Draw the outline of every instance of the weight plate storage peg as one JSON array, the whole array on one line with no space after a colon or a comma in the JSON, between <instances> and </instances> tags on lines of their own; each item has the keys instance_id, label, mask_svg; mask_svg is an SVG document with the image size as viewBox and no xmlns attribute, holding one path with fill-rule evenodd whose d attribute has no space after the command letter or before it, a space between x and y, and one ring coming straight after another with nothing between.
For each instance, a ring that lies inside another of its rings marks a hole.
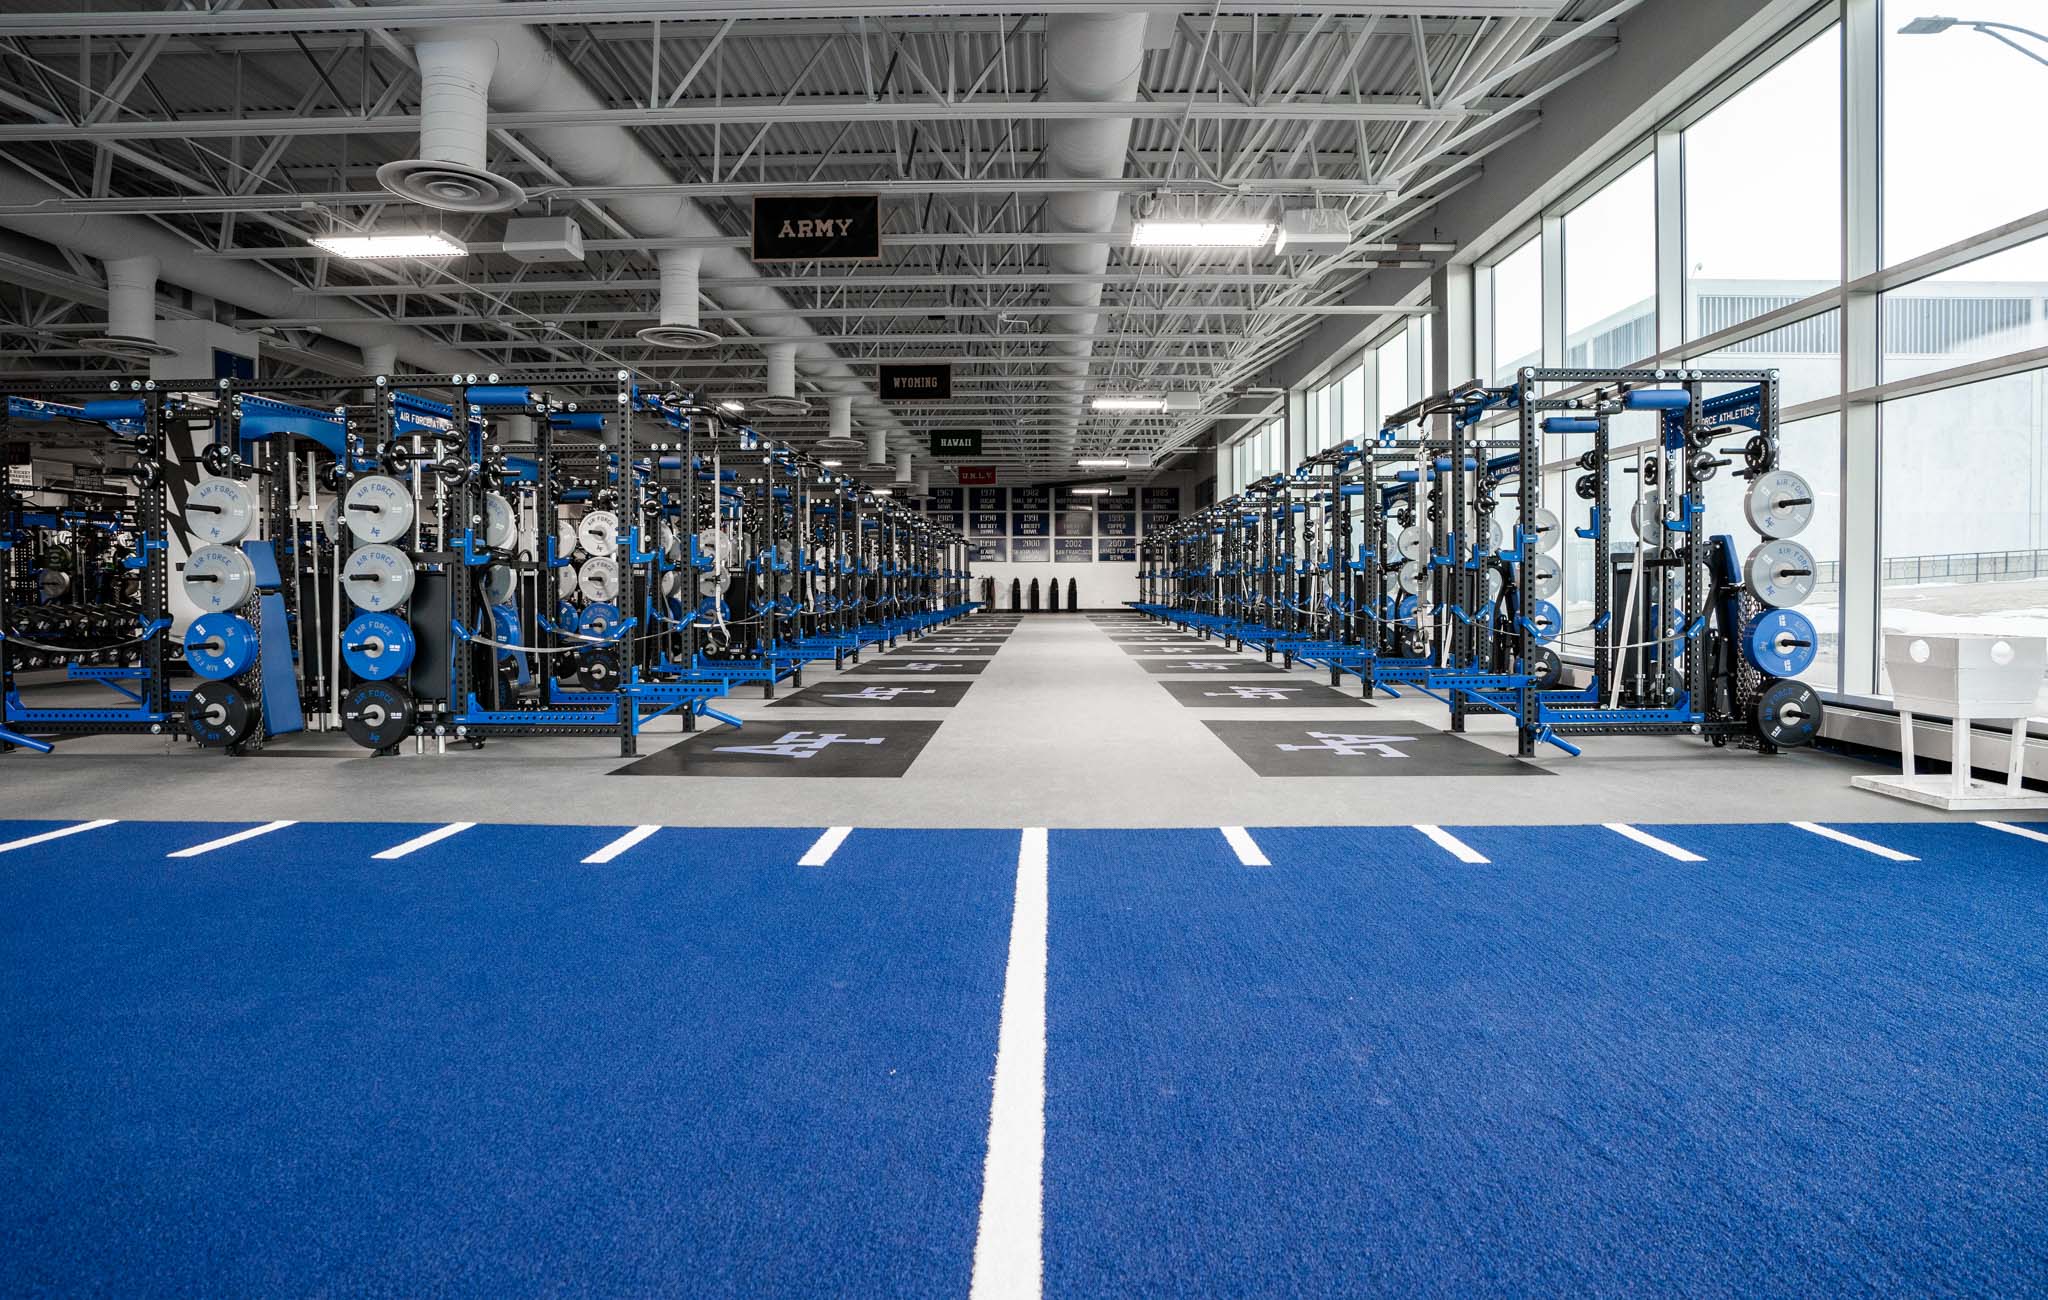
<instances>
[{"instance_id":1,"label":"weight plate storage peg","mask_svg":"<svg viewBox=\"0 0 2048 1300\"><path fill-rule=\"evenodd\" d=\"M1817 694L1802 681L1780 680L1771 683L1758 698L1755 707L1755 720L1760 734L1765 741L1782 748L1798 747L1811 743L1817 734L1824 708Z\"/></svg>"},{"instance_id":2,"label":"weight plate storage peg","mask_svg":"<svg viewBox=\"0 0 2048 1300\"><path fill-rule=\"evenodd\" d=\"M203 545L191 552L180 579L185 596L202 612L215 612L235 609L246 601L254 587L254 575L250 560L239 550L225 545Z\"/></svg>"},{"instance_id":3,"label":"weight plate storage peg","mask_svg":"<svg viewBox=\"0 0 2048 1300\"><path fill-rule=\"evenodd\" d=\"M395 615L383 613L362 613L352 620L343 632L343 658L349 669L359 677L369 681L385 681L407 670L415 657L417 644L410 625Z\"/></svg>"},{"instance_id":4,"label":"weight plate storage peg","mask_svg":"<svg viewBox=\"0 0 2048 1300\"><path fill-rule=\"evenodd\" d=\"M203 747L216 748L235 744L251 736L256 722L256 707L249 694L236 684L225 681L206 681L195 686L186 699L186 715L188 728L195 741Z\"/></svg>"},{"instance_id":5,"label":"weight plate storage peg","mask_svg":"<svg viewBox=\"0 0 2048 1300\"><path fill-rule=\"evenodd\" d=\"M231 545L242 541L253 527L256 505L255 493L246 482L223 478L205 478L191 491L184 511L187 530L198 542Z\"/></svg>"},{"instance_id":6,"label":"weight plate storage peg","mask_svg":"<svg viewBox=\"0 0 2048 1300\"><path fill-rule=\"evenodd\" d=\"M1749 555L1744 566L1745 583L1751 593L1767 605L1789 608L1802 604L1814 591L1816 563L1811 552L1797 541L1777 540L1760 544Z\"/></svg>"},{"instance_id":7,"label":"weight plate storage peg","mask_svg":"<svg viewBox=\"0 0 2048 1300\"><path fill-rule=\"evenodd\" d=\"M240 615L226 612L202 614L192 622L185 635L184 643L187 663L196 676L208 681L222 681L239 674L256 661L258 638L253 626Z\"/></svg>"},{"instance_id":8,"label":"weight plate storage peg","mask_svg":"<svg viewBox=\"0 0 2048 1300\"><path fill-rule=\"evenodd\" d=\"M1782 539L1796 537L1810 525L1814 511L1814 495L1810 484L1799 474L1786 470L1775 470L1757 477L1752 483L1744 501L1745 516L1751 528L1763 536Z\"/></svg>"},{"instance_id":9,"label":"weight plate storage peg","mask_svg":"<svg viewBox=\"0 0 2048 1300\"><path fill-rule=\"evenodd\" d=\"M1806 616L1794 610L1781 608L1765 611L1749 622L1742 639L1742 652L1750 666L1767 675L1777 677L1793 677L1804 671L1813 663L1817 650L1817 637L1814 625Z\"/></svg>"},{"instance_id":10,"label":"weight plate storage peg","mask_svg":"<svg viewBox=\"0 0 2048 1300\"><path fill-rule=\"evenodd\" d=\"M577 536L583 548L593 556L613 557L616 550L619 531L619 518L613 511L602 509L593 509L585 514L578 525Z\"/></svg>"},{"instance_id":11,"label":"weight plate storage peg","mask_svg":"<svg viewBox=\"0 0 2048 1300\"><path fill-rule=\"evenodd\" d=\"M361 478L352 483L344 497L342 514L351 533L357 541L365 543L388 543L402 538L411 527L415 514L414 500L406 484L389 475L373 474Z\"/></svg>"},{"instance_id":12,"label":"weight plate storage peg","mask_svg":"<svg viewBox=\"0 0 2048 1300\"><path fill-rule=\"evenodd\" d=\"M349 557L342 569L343 586L352 603L361 609L372 612L385 612L403 604L411 596L415 582L415 572L411 558L396 547L381 544L358 547Z\"/></svg>"},{"instance_id":13,"label":"weight plate storage peg","mask_svg":"<svg viewBox=\"0 0 2048 1300\"><path fill-rule=\"evenodd\" d=\"M413 733L417 717L416 705L409 692L395 681L358 683L343 695L341 714L343 730L354 741L365 748L379 750L396 746Z\"/></svg>"}]
</instances>

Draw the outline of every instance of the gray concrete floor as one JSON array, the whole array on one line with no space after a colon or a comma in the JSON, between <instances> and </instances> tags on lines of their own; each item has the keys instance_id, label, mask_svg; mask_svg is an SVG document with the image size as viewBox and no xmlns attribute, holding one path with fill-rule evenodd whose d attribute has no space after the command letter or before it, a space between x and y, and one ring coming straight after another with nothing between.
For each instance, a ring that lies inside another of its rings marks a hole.
<instances>
[{"instance_id":1,"label":"gray concrete floor","mask_svg":"<svg viewBox=\"0 0 2048 1300\"><path fill-rule=\"evenodd\" d=\"M494 739L485 747L375 759L337 733L283 737L261 755L239 759L170 740L114 737L71 740L51 756L19 752L0 757L0 816L42 818L424 821L757 826L1108 827L1242 825L1491 824L1941 820L1951 816L1849 787L1851 775L1880 770L1871 764L1809 751L1768 756L1683 738L1587 737L1579 759L1551 751L1534 761L1555 776L1260 778L1207 730L1204 720L1328 720L1352 729L1366 721L1445 724L1443 708L1426 699L1383 700L1372 709L1207 710L1184 707L1085 615L1028 615L955 709L774 709L750 689L721 705L749 722L744 734L769 740L788 727L876 720L930 720L944 723L904 777L896 779L608 777L623 765L615 740ZM1474 722L1471 739L1511 754L1512 728L1490 720ZM672 719L641 736L642 756L684 740ZM806 684L835 677L814 665ZM1227 679L1248 684L1284 679L1247 676ZM733 734L715 726L699 737Z\"/></svg>"}]
</instances>

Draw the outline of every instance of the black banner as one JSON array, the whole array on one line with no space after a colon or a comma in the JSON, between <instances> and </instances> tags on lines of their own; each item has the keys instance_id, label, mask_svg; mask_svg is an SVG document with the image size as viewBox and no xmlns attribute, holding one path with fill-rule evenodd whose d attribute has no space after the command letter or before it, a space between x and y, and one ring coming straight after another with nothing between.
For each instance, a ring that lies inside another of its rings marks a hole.
<instances>
[{"instance_id":1,"label":"black banner","mask_svg":"<svg viewBox=\"0 0 2048 1300\"><path fill-rule=\"evenodd\" d=\"M1163 512L1178 513L1180 506L1180 489L1176 487L1149 486L1142 489L1142 509L1148 513Z\"/></svg>"},{"instance_id":2,"label":"black banner","mask_svg":"<svg viewBox=\"0 0 2048 1300\"><path fill-rule=\"evenodd\" d=\"M958 512L964 510L963 491L957 487L933 486L930 491L929 502L927 509L931 511Z\"/></svg>"},{"instance_id":3,"label":"black banner","mask_svg":"<svg viewBox=\"0 0 2048 1300\"><path fill-rule=\"evenodd\" d=\"M1137 558L1135 539L1100 539L1098 543L1097 559L1103 562L1135 562Z\"/></svg>"},{"instance_id":4,"label":"black banner","mask_svg":"<svg viewBox=\"0 0 2048 1300\"><path fill-rule=\"evenodd\" d=\"M1041 511L1018 511L1011 514L1013 535L1020 538L1045 537L1050 529L1050 512Z\"/></svg>"},{"instance_id":5,"label":"black banner","mask_svg":"<svg viewBox=\"0 0 2048 1300\"><path fill-rule=\"evenodd\" d=\"M971 561L977 563L999 563L1007 561L1008 543L1004 540L970 540L969 549Z\"/></svg>"},{"instance_id":6,"label":"black banner","mask_svg":"<svg viewBox=\"0 0 2048 1300\"><path fill-rule=\"evenodd\" d=\"M998 538L1007 536L1005 516L1002 512L974 512L969 517L969 535L976 538Z\"/></svg>"},{"instance_id":7,"label":"black banner","mask_svg":"<svg viewBox=\"0 0 2048 1300\"><path fill-rule=\"evenodd\" d=\"M951 395L951 367L947 364L884 364L879 367L879 397L884 401L950 400Z\"/></svg>"},{"instance_id":8,"label":"black banner","mask_svg":"<svg viewBox=\"0 0 2048 1300\"><path fill-rule=\"evenodd\" d=\"M1042 537L1013 539L1010 545L1012 562L1048 562L1051 540Z\"/></svg>"},{"instance_id":9,"label":"black banner","mask_svg":"<svg viewBox=\"0 0 2048 1300\"><path fill-rule=\"evenodd\" d=\"M1090 509L1064 509L1055 516L1055 535L1062 538L1075 537L1092 537L1094 532L1094 512Z\"/></svg>"},{"instance_id":10,"label":"black banner","mask_svg":"<svg viewBox=\"0 0 2048 1300\"><path fill-rule=\"evenodd\" d=\"M1051 498L1050 489L1043 487L1027 487L1021 486L1012 489L1011 509L1018 511L1049 511L1051 507Z\"/></svg>"},{"instance_id":11,"label":"black banner","mask_svg":"<svg viewBox=\"0 0 2048 1300\"><path fill-rule=\"evenodd\" d=\"M931 454L936 457L979 457L982 453L982 433L978 430L934 430L929 433Z\"/></svg>"},{"instance_id":12,"label":"black banner","mask_svg":"<svg viewBox=\"0 0 2048 1300\"><path fill-rule=\"evenodd\" d=\"M1086 538L1076 539L1061 538L1055 541L1055 561L1061 563L1079 563L1094 562L1094 541Z\"/></svg>"},{"instance_id":13,"label":"black banner","mask_svg":"<svg viewBox=\"0 0 2048 1300\"><path fill-rule=\"evenodd\" d=\"M1135 537L1137 528L1137 516L1129 510L1116 511L1104 510L1097 513L1099 535L1109 537Z\"/></svg>"},{"instance_id":14,"label":"black banner","mask_svg":"<svg viewBox=\"0 0 2048 1300\"><path fill-rule=\"evenodd\" d=\"M752 258L757 262L832 260L875 261L880 259L878 195L758 196L754 199Z\"/></svg>"},{"instance_id":15,"label":"black banner","mask_svg":"<svg viewBox=\"0 0 2048 1300\"><path fill-rule=\"evenodd\" d=\"M971 503L970 508L976 512L993 511L1002 511L1006 509L1005 489L998 487L975 487L970 490L969 497Z\"/></svg>"}]
</instances>

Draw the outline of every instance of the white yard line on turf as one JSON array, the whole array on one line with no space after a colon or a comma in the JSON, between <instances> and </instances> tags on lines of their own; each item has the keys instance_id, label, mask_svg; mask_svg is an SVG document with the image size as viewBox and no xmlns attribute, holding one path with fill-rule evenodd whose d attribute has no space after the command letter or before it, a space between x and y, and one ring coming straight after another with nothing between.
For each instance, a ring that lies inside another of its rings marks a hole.
<instances>
[{"instance_id":1,"label":"white yard line on turf","mask_svg":"<svg viewBox=\"0 0 2048 1300\"><path fill-rule=\"evenodd\" d=\"M81 833L117 824L118 819L101 819L81 823L21 838L0 844L0 853L33 846Z\"/></svg>"},{"instance_id":2,"label":"white yard line on turf","mask_svg":"<svg viewBox=\"0 0 2048 1300\"><path fill-rule=\"evenodd\" d=\"M296 824L294 820L279 820L221 837L167 854L168 858L193 858L218 849L241 843Z\"/></svg>"},{"instance_id":3,"label":"white yard line on turf","mask_svg":"<svg viewBox=\"0 0 2048 1300\"><path fill-rule=\"evenodd\" d=\"M826 865L851 831L853 827L832 827L823 832L800 859L798 865L806 867L821 867Z\"/></svg>"},{"instance_id":4,"label":"white yard line on turf","mask_svg":"<svg viewBox=\"0 0 2048 1300\"><path fill-rule=\"evenodd\" d=\"M1236 854L1241 865L1252 867L1266 867L1272 865L1259 846L1243 827L1223 827L1219 830Z\"/></svg>"},{"instance_id":5,"label":"white yard line on turf","mask_svg":"<svg viewBox=\"0 0 2048 1300\"><path fill-rule=\"evenodd\" d=\"M1677 861L1694 863L1706 861L1703 857L1628 824L1618 823L1605 823L1605 828Z\"/></svg>"},{"instance_id":6,"label":"white yard line on turf","mask_svg":"<svg viewBox=\"0 0 2048 1300\"><path fill-rule=\"evenodd\" d=\"M1895 862L1911 862L1918 861L1917 857L1848 834L1823 825L1807 822L1791 822L1791 826Z\"/></svg>"},{"instance_id":7,"label":"white yard line on turf","mask_svg":"<svg viewBox=\"0 0 2048 1300\"><path fill-rule=\"evenodd\" d=\"M2026 827L1998 821L1980 821L1979 825L2038 842L2048 843L2048 834ZM0 846L3 851L6 846Z\"/></svg>"},{"instance_id":8,"label":"white yard line on turf","mask_svg":"<svg viewBox=\"0 0 2048 1300\"><path fill-rule=\"evenodd\" d=\"M1045 1104L1048 853L1047 830L1035 827L1022 832L992 1098L990 1132L972 1273L971 1300L1037 1300L1042 1291L1042 1213Z\"/></svg>"},{"instance_id":9,"label":"white yard line on turf","mask_svg":"<svg viewBox=\"0 0 2048 1300\"><path fill-rule=\"evenodd\" d=\"M599 864L608 863L653 835L662 828L657 824L637 826L581 860L582 864Z\"/></svg>"},{"instance_id":10,"label":"white yard line on turf","mask_svg":"<svg viewBox=\"0 0 2048 1300\"><path fill-rule=\"evenodd\" d=\"M414 852L472 828L475 824L470 822L455 822L426 833L374 854L373 858L377 860L392 860L402 858Z\"/></svg>"},{"instance_id":11,"label":"white yard line on turf","mask_svg":"<svg viewBox=\"0 0 2048 1300\"><path fill-rule=\"evenodd\" d=\"M1434 825L1416 824L1414 828L1461 861L1470 864L1487 864L1490 860L1451 834Z\"/></svg>"}]
</instances>

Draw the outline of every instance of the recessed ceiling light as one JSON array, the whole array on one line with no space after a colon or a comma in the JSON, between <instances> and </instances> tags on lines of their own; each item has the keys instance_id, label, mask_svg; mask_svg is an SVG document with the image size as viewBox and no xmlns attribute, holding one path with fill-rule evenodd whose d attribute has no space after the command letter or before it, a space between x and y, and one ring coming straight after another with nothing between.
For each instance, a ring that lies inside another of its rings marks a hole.
<instances>
[{"instance_id":1,"label":"recessed ceiling light","mask_svg":"<svg viewBox=\"0 0 2048 1300\"><path fill-rule=\"evenodd\" d=\"M337 235L317 237L310 241L315 246L333 255L355 260L456 257L466 255L466 246L460 241L442 232L392 232L366 235Z\"/></svg>"},{"instance_id":2,"label":"recessed ceiling light","mask_svg":"<svg viewBox=\"0 0 2048 1300\"><path fill-rule=\"evenodd\" d=\"M1113 412L1159 412L1167 409L1166 399L1162 397L1096 397L1091 404L1095 411Z\"/></svg>"},{"instance_id":3,"label":"recessed ceiling light","mask_svg":"<svg viewBox=\"0 0 2048 1300\"><path fill-rule=\"evenodd\" d=\"M1263 246L1272 240L1274 229L1272 223L1260 222L1187 221L1152 220L1137 221L1132 227L1131 244L1136 247L1186 247L1253 248Z\"/></svg>"}]
</instances>

